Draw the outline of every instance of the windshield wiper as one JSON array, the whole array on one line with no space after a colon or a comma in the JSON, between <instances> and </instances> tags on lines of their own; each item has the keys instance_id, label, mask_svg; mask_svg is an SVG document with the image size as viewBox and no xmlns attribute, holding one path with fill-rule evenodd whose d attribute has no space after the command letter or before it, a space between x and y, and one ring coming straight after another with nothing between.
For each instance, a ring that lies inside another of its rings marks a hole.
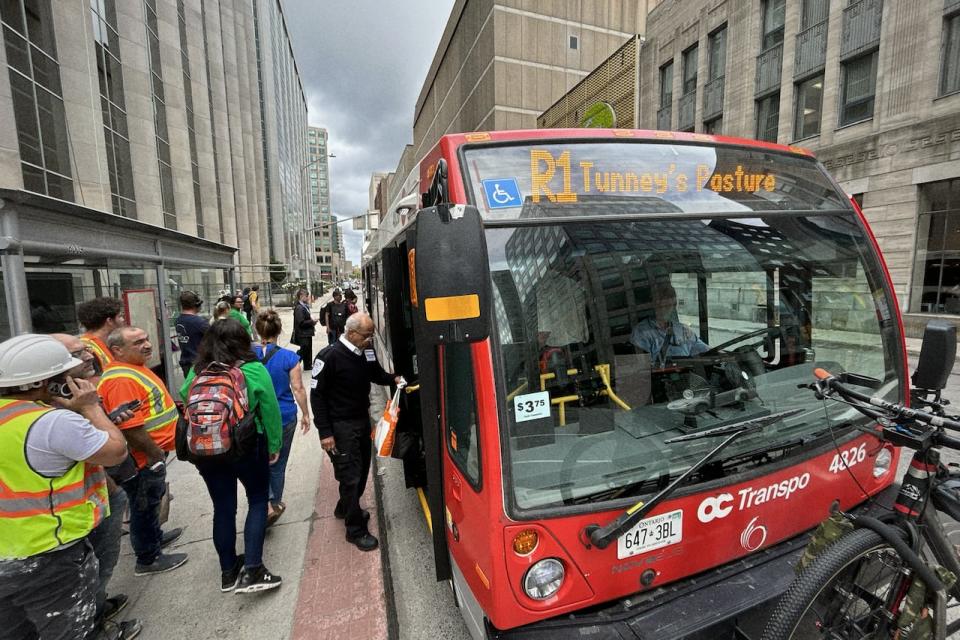
<instances>
[{"instance_id":1,"label":"windshield wiper","mask_svg":"<svg viewBox=\"0 0 960 640\"><path fill-rule=\"evenodd\" d=\"M805 411L805 409L796 408L764 416L749 419L732 424L665 440L664 443L686 442L715 436L728 435L726 439L700 459L659 493L645 503L641 501L626 510L613 521L602 527L596 524L586 525L580 540L589 548L593 546L602 549L606 548L611 542L633 526L676 490L690 476L701 468L734 441L743 435L757 430L783 419Z\"/></svg>"}]
</instances>

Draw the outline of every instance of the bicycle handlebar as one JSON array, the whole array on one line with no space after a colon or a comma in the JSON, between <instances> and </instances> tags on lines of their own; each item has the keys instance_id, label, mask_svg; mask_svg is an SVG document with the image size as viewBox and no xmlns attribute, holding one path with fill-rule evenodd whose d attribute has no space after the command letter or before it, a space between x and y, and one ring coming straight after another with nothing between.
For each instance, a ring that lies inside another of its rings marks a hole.
<instances>
[{"instance_id":1,"label":"bicycle handlebar","mask_svg":"<svg viewBox=\"0 0 960 640\"><path fill-rule=\"evenodd\" d=\"M960 421L911 408L884 400L878 396L870 396L853 390L841 383L837 377L822 368L816 368L813 374L818 378L817 389L818 394L824 395L821 386L847 399L868 405L868 407L854 406L871 417L878 418L878 413L883 416L895 420L908 420L960 432ZM960 441L944 434L945 441L941 443L954 449L952 442L960 446Z\"/></svg>"}]
</instances>

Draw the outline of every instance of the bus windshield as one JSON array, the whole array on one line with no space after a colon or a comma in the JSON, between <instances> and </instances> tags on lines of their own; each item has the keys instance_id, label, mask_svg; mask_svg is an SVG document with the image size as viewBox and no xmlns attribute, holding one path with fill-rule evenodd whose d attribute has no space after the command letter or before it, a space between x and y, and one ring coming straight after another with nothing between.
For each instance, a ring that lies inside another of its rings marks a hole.
<instances>
[{"instance_id":1,"label":"bus windshield","mask_svg":"<svg viewBox=\"0 0 960 640\"><path fill-rule=\"evenodd\" d=\"M797 159L804 179L786 175L777 162L776 184L793 183L795 190L765 202L791 200L786 206L756 206L749 217L740 213L756 199L708 190L699 199L729 202L714 215L665 219L660 214L676 213L677 203L627 195L577 192L576 201L532 203L530 190L518 195L525 201L510 220L502 217L486 231L492 282L499 364L507 402L504 413L508 489L518 510L589 503L647 494L663 487L720 442L716 437L669 443L672 438L796 408L804 410L737 441L697 474L692 483L705 482L762 466L849 433L863 418L841 403L816 401L811 391L797 387L811 382L816 366L837 373L849 370L878 379L878 394L897 399L900 358L896 323L883 286L884 279L870 241L854 214L811 159ZM483 193L483 171L474 173L473 193Z\"/></svg>"}]
</instances>

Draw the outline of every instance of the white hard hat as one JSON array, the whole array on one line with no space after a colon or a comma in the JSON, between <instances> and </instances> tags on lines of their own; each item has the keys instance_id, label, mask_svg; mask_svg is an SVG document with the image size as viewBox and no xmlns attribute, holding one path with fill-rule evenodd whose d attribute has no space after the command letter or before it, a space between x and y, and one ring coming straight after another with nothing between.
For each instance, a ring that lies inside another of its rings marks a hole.
<instances>
[{"instance_id":1,"label":"white hard hat","mask_svg":"<svg viewBox=\"0 0 960 640\"><path fill-rule=\"evenodd\" d=\"M4 388L17 387L34 383L52 378L77 366L83 364L82 360L72 357L66 347L56 339L48 335L30 334L23 334L0 343L0 387Z\"/></svg>"}]
</instances>

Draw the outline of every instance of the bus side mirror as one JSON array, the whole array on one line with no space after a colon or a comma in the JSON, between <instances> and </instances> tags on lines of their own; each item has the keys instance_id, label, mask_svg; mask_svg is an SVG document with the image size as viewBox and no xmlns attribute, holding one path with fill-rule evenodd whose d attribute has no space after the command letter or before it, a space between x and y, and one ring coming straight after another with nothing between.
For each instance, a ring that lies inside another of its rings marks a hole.
<instances>
[{"instance_id":1,"label":"bus side mirror","mask_svg":"<svg viewBox=\"0 0 960 640\"><path fill-rule=\"evenodd\" d=\"M911 378L912 384L915 388L933 390L943 390L946 386L948 377L953 368L956 356L957 343L956 326L946 321L938 320L932 320L926 324L917 368Z\"/></svg>"},{"instance_id":2,"label":"bus side mirror","mask_svg":"<svg viewBox=\"0 0 960 640\"><path fill-rule=\"evenodd\" d=\"M490 281L487 250L482 219L476 207L465 205L452 205L442 204L420 210L417 215L414 256L407 258L414 275L411 286L422 337L435 344L479 341L488 337L490 332Z\"/></svg>"}]
</instances>

